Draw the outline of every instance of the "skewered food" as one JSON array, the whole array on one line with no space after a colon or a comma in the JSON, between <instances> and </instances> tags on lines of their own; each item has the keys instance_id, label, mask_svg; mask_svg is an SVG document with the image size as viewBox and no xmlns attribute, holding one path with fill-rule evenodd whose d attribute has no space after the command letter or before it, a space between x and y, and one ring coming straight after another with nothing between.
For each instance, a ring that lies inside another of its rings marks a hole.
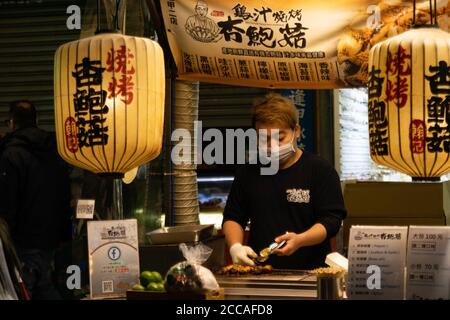
<instances>
[{"instance_id":1,"label":"skewered food","mask_svg":"<svg viewBox=\"0 0 450 320\"><path fill-rule=\"evenodd\" d=\"M272 268L273 269L271 265L257 266L245 266L237 264L233 264L226 266L219 270L218 273L220 275L249 275L253 274L254 275L268 273L272 272Z\"/></svg>"},{"instance_id":2,"label":"skewered food","mask_svg":"<svg viewBox=\"0 0 450 320\"><path fill-rule=\"evenodd\" d=\"M321 267L323 268L318 268L311 271L311 274L313 274L319 277L320 276L337 276L343 273L344 271L343 269L334 267Z\"/></svg>"}]
</instances>

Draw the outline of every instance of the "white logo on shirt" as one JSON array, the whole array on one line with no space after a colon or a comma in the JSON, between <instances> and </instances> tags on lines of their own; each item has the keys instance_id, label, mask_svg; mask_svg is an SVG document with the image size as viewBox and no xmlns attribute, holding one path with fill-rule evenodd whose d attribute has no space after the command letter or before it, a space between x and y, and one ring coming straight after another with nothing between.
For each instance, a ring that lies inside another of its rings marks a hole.
<instances>
[{"instance_id":1,"label":"white logo on shirt","mask_svg":"<svg viewBox=\"0 0 450 320\"><path fill-rule=\"evenodd\" d=\"M287 200L288 202L301 203L309 203L310 201L310 190L296 189L288 189L286 190L287 196Z\"/></svg>"}]
</instances>

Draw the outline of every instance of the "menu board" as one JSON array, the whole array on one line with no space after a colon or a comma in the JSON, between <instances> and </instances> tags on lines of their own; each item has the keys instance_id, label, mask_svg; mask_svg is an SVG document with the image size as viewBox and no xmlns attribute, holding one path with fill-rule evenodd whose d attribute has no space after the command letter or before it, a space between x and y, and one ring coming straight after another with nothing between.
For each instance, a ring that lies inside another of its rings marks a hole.
<instances>
[{"instance_id":1,"label":"menu board","mask_svg":"<svg viewBox=\"0 0 450 320\"><path fill-rule=\"evenodd\" d=\"M90 299L105 298L122 297L126 295L126 291L131 288L134 284L139 283L139 255L137 231L137 219L131 219L127 220L99 221L88 221L88 239L90 282Z\"/></svg>"},{"instance_id":2,"label":"menu board","mask_svg":"<svg viewBox=\"0 0 450 320\"><path fill-rule=\"evenodd\" d=\"M349 260L348 283L347 294L350 299L361 299L365 300L382 299L397 300L404 299L405 273L407 233L407 227L384 226L352 226L350 232L348 256Z\"/></svg>"},{"instance_id":3,"label":"menu board","mask_svg":"<svg viewBox=\"0 0 450 320\"><path fill-rule=\"evenodd\" d=\"M425 226L411 226L409 230L407 264L408 269L407 278L407 299L419 300L426 299L450 299L450 227L439 226L435 227Z\"/></svg>"}]
</instances>

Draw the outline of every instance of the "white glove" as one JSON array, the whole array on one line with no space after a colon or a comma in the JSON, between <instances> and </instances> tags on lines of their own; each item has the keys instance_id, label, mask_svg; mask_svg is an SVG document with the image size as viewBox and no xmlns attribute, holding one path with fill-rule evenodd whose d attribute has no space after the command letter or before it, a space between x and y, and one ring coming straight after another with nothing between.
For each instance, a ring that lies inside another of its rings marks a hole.
<instances>
[{"instance_id":1,"label":"white glove","mask_svg":"<svg viewBox=\"0 0 450 320\"><path fill-rule=\"evenodd\" d=\"M251 247L247 246L243 246L243 245L239 243L234 243L230 248L230 253L233 263L237 264L254 266L255 265L254 261L249 258L250 257L255 258L258 256L257 255Z\"/></svg>"}]
</instances>

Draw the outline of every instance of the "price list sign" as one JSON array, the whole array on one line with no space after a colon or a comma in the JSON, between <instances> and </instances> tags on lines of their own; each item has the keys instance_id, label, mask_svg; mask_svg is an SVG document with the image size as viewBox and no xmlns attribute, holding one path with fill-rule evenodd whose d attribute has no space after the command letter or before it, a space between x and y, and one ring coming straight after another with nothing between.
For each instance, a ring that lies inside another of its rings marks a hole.
<instances>
[{"instance_id":1,"label":"price list sign","mask_svg":"<svg viewBox=\"0 0 450 320\"><path fill-rule=\"evenodd\" d=\"M353 226L350 231L349 246L348 256L349 260L348 284L347 293L349 299L361 299L365 300L382 299L386 299L399 300L404 298L405 275L407 232L407 227L382 226Z\"/></svg>"},{"instance_id":2,"label":"price list sign","mask_svg":"<svg viewBox=\"0 0 450 320\"><path fill-rule=\"evenodd\" d=\"M450 227L438 226L434 227L424 226L411 226L409 232L408 245L407 266L408 270L407 275L407 299L417 300L428 299L450 299Z\"/></svg>"}]
</instances>

